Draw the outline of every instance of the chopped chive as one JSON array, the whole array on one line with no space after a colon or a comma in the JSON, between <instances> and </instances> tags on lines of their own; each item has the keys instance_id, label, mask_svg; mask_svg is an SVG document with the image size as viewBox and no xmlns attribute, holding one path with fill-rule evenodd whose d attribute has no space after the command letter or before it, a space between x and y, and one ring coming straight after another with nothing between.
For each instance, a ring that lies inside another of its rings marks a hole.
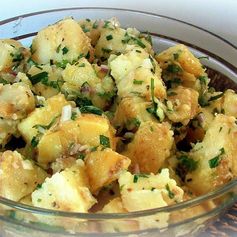
<instances>
[{"instance_id":1,"label":"chopped chive","mask_svg":"<svg viewBox=\"0 0 237 237\"><path fill-rule=\"evenodd\" d=\"M166 189L168 193L169 198L172 199L173 199L175 195L170 189L169 185L167 183L166 185Z\"/></svg>"},{"instance_id":2,"label":"chopped chive","mask_svg":"<svg viewBox=\"0 0 237 237\"><path fill-rule=\"evenodd\" d=\"M67 54L69 50L66 46L63 48L62 47L62 51L63 55Z\"/></svg>"},{"instance_id":3,"label":"chopped chive","mask_svg":"<svg viewBox=\"0 0 237 237\"><path fill-rule=\"evenodd\" d=\"M140 85L145 81L139 80L134 79L133 82L133 84Z\"/></svg>"},{"instance_id":4,"label":"chopped chive","mask_svg":"<svg viewBox=\"0 0 237 237\"><path fill-rule=\"evenodd\" d=\"M106 37L107 41L114 39L113 38L113 36L111 35L107 35Z\"/></svg>"},{"instance_id":5,"label":"chopped chive","mask_svg":"<svg viewBox=\"0 0 237 237\"><path fill-rule=\"evenodd\" d=\"M44 79L47 78L48 80L48 72L44 72L46 71L42 72L41 72L32 76L30 75L28 75L29 79L33 85L34 85L40 82Z\"/></svg>"},{"instance_id":6,"label":"chopped chive","mask_svg":"<svg viewBox=\"0 0 237 237\"><path fill-rule=\"evenodd\" d=\"M208 161L210 169L211 168L212 170L212 168L216 168L219 164L222 158L221 156L224 154L225 154L225 152L224 148L222 148L219 150L220 152L221 153Z\"/></svg>"},{"instance_id":7,"label":"chopped chive","mask_svg":"<svg viewBox=\"0 0 237 237\"><path fill-rule=\"evenodd\" d=\"M110 142L109 138L103 135L100 135L100 144L106 148L110 148Z\"/></svg>"}]
</instances>

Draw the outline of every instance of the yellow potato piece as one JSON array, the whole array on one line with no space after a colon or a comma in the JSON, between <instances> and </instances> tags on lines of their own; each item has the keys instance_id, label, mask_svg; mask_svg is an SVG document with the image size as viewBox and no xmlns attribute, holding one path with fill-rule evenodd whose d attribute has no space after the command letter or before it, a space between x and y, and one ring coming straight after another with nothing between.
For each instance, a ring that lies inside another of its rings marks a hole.
<instances>
[{"instance_id":1,"label":"yellow potato piece","mask_svg":"<svg viewBox=\"0 0 237 237\"><path fill-rule=\"evenodd\" d=\"M230 181L233 177L237 175L237 160L236 162L237 146L236 136L237 134L237 127L235 123L235 119L236 118L220 114L217 115L209 126L202 142L195 145L189 155L193 159L198 162L197 169L189 173L186 177L186 185L193 191L199 195L209 192L226 183Z\"/></svg>"},{"instance_id":2,"label":"yellow potato piece","mask_svg":"<svg viewBox=\"0 0 237 237\"><path fill-rule=\"evenodd\" d=\"M40 184L44 181L47 176L47 174L44 170L39 167L35 165L33 161L24 159L17 151L6 151L0 154L0 196L16 201L18 201L22 198L29 194L31 194L38 184Z\"/></svg>"},{"instance_id":3,"label":"yellow potato piece","mask_svg":"<svg viewBox=\"0 0 237 237\"><path fill-rule=\"evenodd\" d=\"M78 160L77 164L73 165L72 167L68 168L63 171L59 173L55 173L51 178L47 178L40 188L36 190L32 193L32 202L34 206L52 209L57 210L67 211L82 212L87 212L90 207L96 203L96 199L92 196L89 190L89 185L86 173L85 172L85 167L83 161Z\"/></svg>"},{"instance_id":4,"label":"yellow potato piece","mask_svg":"<svg viewBox=\"0 0 237 237\"><path fill-rule=\"evenodd\" d=\"M58 94L58 95L52 97L47 100L45 106L40 108L36 108L27 118L22 120L22 122L18 125L18 129L20 133L23 137L27 143L30 143L33 137L36 136L37 132L38 132L36 128L33 128L33 126L38 125L46 125L50 124L55 117L60 115L62 111L62 108L69 103L62 94Z\"/></svg>"},{"instance_id":5,"label":"yellow potato piece","mask_svg":"<svg viewBox=\"0 0 237 237\"><path fill-rule=\"evenodd\" d=\"M134 165L138 164L141 172L150 173L150 172L157 173L162 166L165 160L169 157L170 153L173 143L173 132L170 128L169 123L160 123L149 121L141 124L139 128L134 137L133 141L129 145L128 143L127 150L123 153L132 160L132 164Z\"/></svg>"},{"instance_id":6,"label":"yellow potato piece","mask_svg":"<svg viewBox=\"0 0 237 237\"><path fill-rule=\"evenodd\" d=\"M130 163L130 159L117 153L110 149L106 149L101 151L96 151L89 154L86 157L85 164L86 162L86 169L89 179L92 193L96 193L104 186L108 185L117 179L118 179L119 175L122 171L127 169Z\"/></svg>"},{"instance_id":7,"label":"yellow potato piece","mask_svg":"<svg viewBox=\"0 0 237 237\"><path fill-rule=\"evenodd\" d=\"M50 60L53 60L53 62L60 62L63 60L67 60L70 62L77 60L80 55L87 55L87 54L91 47L90 40L85 34L78 23L74 20L69 18L70 19L65 19L58 22L45 28L38 32L37 36L33 39L32 46L32 50L33 54L32 59L38 63L43 64L50 63Z\"/></svg>"},{"instance_id":8,"label":"yellow potato piece","mask_svg":"<svg viewBox=\"0 0 237 237\"><path fill-rule=\"evenodd\" d=\"M43 163L48 163L54 161L61 156L69 154L70 146L73 144L86 145L90 148L100 146L100 135L106 136L110 141L110 145L112 149L115 149L116 142L114 136L114 130L110 124L107 118L100 116L92 114L86 114L79 117L75 120L71 120L64 122L58 126L56 131L49 131L44 134L40 141L38 145L38 154L37 158L38 162Z\"/></svg>"}]
</instances>

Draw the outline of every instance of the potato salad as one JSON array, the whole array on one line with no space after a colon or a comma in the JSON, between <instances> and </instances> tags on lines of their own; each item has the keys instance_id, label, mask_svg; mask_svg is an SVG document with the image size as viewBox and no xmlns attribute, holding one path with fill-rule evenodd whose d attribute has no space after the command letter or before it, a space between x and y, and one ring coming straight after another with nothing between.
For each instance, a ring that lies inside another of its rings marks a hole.
<instances>
[{"instance_id":1,"label":"potato salad","mask_svg":"<svg viewBox=\"0 0 237 237\"><path fill-rule=\"evenodd\" d=\"M117 19L99 20L65 18L41 30L34 36L30 47L24 46L18 41L11 39L0 39L0 196L21 203L37 207L61 211L91 213L123 213L139 211L172 205L185 201L210 192L227 183L237 176L237 94L231 89L220 92L209 86L210 79L205 68L197 57L184 44L178 44L160 52L155 52L152 43L152 37L147 33L142 33L134 28L123 29ZM164 214L161 220L166 221L170 217Z\"/></svg>"}]
</instances>

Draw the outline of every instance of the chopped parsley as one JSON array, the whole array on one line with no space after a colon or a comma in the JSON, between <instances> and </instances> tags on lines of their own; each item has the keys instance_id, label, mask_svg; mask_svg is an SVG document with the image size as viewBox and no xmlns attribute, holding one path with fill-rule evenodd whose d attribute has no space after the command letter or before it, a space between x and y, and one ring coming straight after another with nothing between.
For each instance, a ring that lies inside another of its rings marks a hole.
<instances>
[{"instance_id":1,"label":"chopped parsley","mask_svg":"<svg viewBox=\"0 0 237 237\"><path fill-rule=\"evenodd\" d=\"M66 46L63 48L62 47L62 51L63 55L67 54L69 50Z\"/></svg>"},{"instance_id":2,"label":"chopped parsley","mask_svg":"<svg viewBox=\"0 0 237 237\"><path fill-rule=\"evenodd\" d=\"M39 142L39 137L37 136L33 136L32 140L31 141L31 146L35 148L35 146L36 148Z\"/></svg>"},{"instance_id":3,"label":"chopped parsley","mask_svg":"<svg viewBox=\"0 0 237 237\"><path fill-rule=\"evenodd\" d=\"M0 77L0 83L4 85L7 84L9 84L7 83L9 82L4 79Z\"/></svg>"},{"instance_id":4,"label":"chopped parsley","mask_svg":"<svg viewBox=\"0 0 237 237\"><path fill-rule=\"evenodd\" d=\"M111 100L116 94L116 92L114 91L110 91L106 92L98 92L97 95L107 100Z\"/></svg>"},{"instance_id":5,"label":"chopped parsley","mask_svg":"<svg viewBox=\"0 0 237 237\"><path fill-rule=\"evenodd\" d=\"M173 54L174 60L178 60L179 56L179 53L175 53Z\"/></svg>"},{"instance_id":6,"label":"chopped parsley","mask_svg":"<svg viewBox=\"0 0 237 237\"><path fill-rule=\"evenodd\" d=\"M140 85L145 81L139 80L134 79L133 82L133 84Z\"/></svg>"},{"instance_id":7,"label":"chopped parsley","mask_svg":"<svg viewBox=\"0 0 237 237\"><path fill-rule=\"evenodd\" d=\"M150 85L151 90L152 106L147 108L146 109L147 112L154 115L158 120L158 121L162 121L164 118L164 113L162 109L160 107L159 109L158 103L155 102L155 98L154 91L155 87L154 86L154 78L151 78L151 87Z\"/></svg>"},{"instance_id":8,"label":"chopped parsley","mask_svg":"<svg viewBox=\"0 0 237 237\"><path fill-rule=\"evenodd\" d=\"M110 23L110 21L104 21L104 25L103 28L108 28Z\"/></svg>"},{"instance_id":9,"label":"chopped parsley","mask_svg":"<svg viewBox=\"0 0 237 237\"><path fill-rule=\"evenodd\" d=\"M109 53L113 50L106 48L102 48L102 52L107 53Z\"/></svg>"},{"instance_id":10,"label":"chopped parsley","mask_svg":"<svg viewBox=\"0 0 237 237\"><path fill-rule=\"evenodd\" d=\"M76 120L77 116L77 113L76 112L72 112L71 119L72 120Z\"/></svg>"},{"instance_id":11,"label":"chopped parsley","mask_svg":"<svg viewBox=\"0 0 237 237\"><path fill-rule=\"evenodd\" d=\"M42 188L42 184L37 184L36 188L37 190Z\"/></svg>"},{"instance_id":12,"label":"chopped parsley","mask_svg":"<svg viewBox=\"0 0 237 237\"><path fill-rule=\"evenodd\" d=\"M221 92L221 93L215 96L210 97L208 101L210 102L211 101L216 100L222 97L224 93L225 92Z\"/></svg>"},{"instance_id":13,"label":"chopped parsley","mask_svg":"<svg viewBox=\"0 0 237 237\"><path fill-rule=\"evenodd\" d=\"M167 68L166 69L167 71L171 73L175 73L182 72L182 68L179 66L175 64L169 64Z\"/></svg>"},{"instance_id":14,"label":"chopped parsley","mask_svg":"<svg viewBox=\"0 0 237 237\"><path fill-rule=\"evenodd\" d=\"M90 113L100 115L104 114L103 113L103 111L97 107L96 107L92 105L87 105L80 107L81 114L82 113Z\"/></svg>"},{"instance_id":15,"label":"chopped parsley","mask_svg":"<svg viewBox=\"0 0 237 237\"><path fill-rule=\"evenodd\" d=\"M83 64L79 64L78 67L85 67L85 63L81 63Z\"/></svg>"},{"instance_id":16,"label":"chopped parsley","mask_svg":"<svg viewBox=\"0 0 237 237\"><path fill-rule=\"evenodd\" d=\"M14 54L12 52L10 55L12 58L12 62L19 62L24 59L24 55L19 51Z\"/></svg>"},{"instance_id":17,"label":"chopped parsley","mask_svg":"<svg viewBox=\"0 0 237 237\"><path fill-rule=\"evenodd\" d=\"M169 185L167 183L166 185L166 189L168 193L169 198L172 199L176 196L175 195L170 189Z\"/></svg>"},{"instance_id":18,"label":"chopped parsley","mask_svg":"<svg viewBox=\"0 0 237 237\"><path fill-rule=\"evenodd\" d=\"M55 116L52 120L48 125L42 125L38 124L33 126L33 128L39 129L40 128L47 130L49 129L54 125L56 121L59 116Z\"/></svg>"},{"instance_id":19,"label":"chopped parsley","mask_svg":"<svg viewBox=\"0 0 237 237\"><path fill-rule=\"evenodd\" d=\"M113 38L113 36L111 35L107 35L106 37L107 41L114 39Z\"/></svg>"},{"instance_id":20,"label":"chopped parsley","mask_svg":"<svg viewBox=\"0 0 237 237\"><path fill-rule=\"evenodd\" d=\"M109 138L103 135L100 135L100 144L105 148L110 148L110 142Z\"/></svg>"},{"instance_id":21,"label":"chopped parsley","mask_svg":"<svg viewBox=\"0 0 237 237\"><path fill-rule=\"evenodd\" d=\"M208 79L208 77L204 76L199 76L198 78L202 86L203 85L207 85Z\"/></svg>"},{"instance_id":22,"label":"chopped parsley","mask_svg":"<svg viewBox=\"0 0 237 237\"><path fill-rule=\"evenodd\" d=\"M176 174L180 177L183 182L185 181L185 176L186 178L187 173L191 172L197 169L198 165L198 161L196 161L190 157L186 155L181 155L181 156L176 159L178 159L178 163L175 172L176 170Z\"/></svg>"},{"instance_id":23,"label":"chopped parsley","mask_svg":"<svg viewBox=\"0 0 237 237\"><path fill-rule=\"evenodd\" d=\"M67 64L70 63L68 60L63 60L60 62L56 62L56 66L61 68L65 69Z\"/></svg>"},{"instance_id":24,"label":"chopped parsley","mask_svg":"<svg viewBox=\"0 0 237 237\"><path fill-rule=\"evenodd\" d=\"M93 29L97 29L98 27L98 23L99 22L95 21L92 26Z\"/></svg>"},{"instance_id":25,"label":"chopped parsley","mask_svg":"<svg viewBox=\"0 0 237 237\"><path fill-rule=\"evenodd\" d=\"M84 33L90 32L90 29L86 28L86 26L85 25L81 25L81 27Z\"/></svg>"},{"instance_id":26,"label":"chopped parsley","mask_svg":"<svg viewBox=\"0 0 237 237\"><path fill-rule=\"evenodd\" d=\"M140 173L142 174L135 174L133 178L133 183L137 183L138 179L141 178L148 178L148 175L144 174Z\"/></svg>"},{"instance_id":27,"label":"chopped parsley","mask_svg":"<svg viewBox=\"0 0 237 237\"><path fill-rule=\"evenodd\" d=\"M44 72L41 72L32 76L29 74L28 75L29 79L33 85L34 85L42 81L43 80L48 80L48 72L42 71Z\"/></svg>"},{"instance_id":28,"label":"chopped parsley","mask_svg":"<svg viewBox=\"0 0 237 237\"><path fill-rule=\"evenodd\" d=\"M84 160L86 155L82 153L80 153L79 155L78 153L77 159L79 159Z\"/></svg>"},{"instance_id":29,"label":"chopped parsley","mask_svg":"<svg viewBox=\"0 0 237 237\"><path fill-rule=\"evenodd\" d=\"M211 168L216 168L219 164L222 158L222 155L226 154L225 153L225 152L224 148L222 148L219 150L220 154L219 154L213 158L208 161L210 169Z\"/></svg>"}]
</instances>

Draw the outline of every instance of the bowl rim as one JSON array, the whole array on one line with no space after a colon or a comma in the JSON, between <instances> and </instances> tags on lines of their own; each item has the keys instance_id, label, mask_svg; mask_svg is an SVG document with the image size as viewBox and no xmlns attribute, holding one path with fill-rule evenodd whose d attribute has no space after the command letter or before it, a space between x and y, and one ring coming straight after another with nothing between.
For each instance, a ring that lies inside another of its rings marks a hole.
<instances>
[{"instance_id":1,"label":"bowl rim","mask_svg":"<svg viewBox=\"0 0 237 237\"><path fill-rule=\"evenodd\" d=\"M0 196L0 204L13 208L17 210L21 211L50 216L64 217L77 218L91 220L122 219L126 219L142 217L153 215L162 212L170 212L180 210L184 208L195 206L201 203L210 199L215 198L229 191L234 188L237 184L237 179L233 179L233 180L215 190L208 193L195 198L172 205L162 207L139 211L130 212L126 213L91 213L73 212L61 211L43 208L35 207L7 199ZM48 13L64 11L77 10L103 10L110 11L108 10L121 11L143 14L161 18L163 18L178 22L195 28L199 30L203 31L217 38L230 46L237 51L237 47L229 41L218 35L208 30L190 23L171 17L167 16L144 11L128 9L119 8L93 7L73 7L69 8L62 8L40 11L24 14L9 18L0 21L0 27L5 24L16 21L20 18L25 18L37 15ZM228 65L234 68L230 68L235 72L237 69L235 66L225 61ZM233 200L233 204L237 199L237 195ZM224 59L219 57L219 61Z\"/></svg>"},{"instance_id":2,"label":"bowl rim","mask_svg":"<svg viewBox=\"0 0 237 237\"><path fill-rule=\"evenodd\" d=\"M33 12L15 16L15 17L8 18L1 21L0 22L0 26L5 24L19 19L20 18L26 18L31 16L44 14L46 13L63 11L76 10L110 10L130 12L138 13L147 15L151 15L157 17L165 18L167 19L176 21L193 27L203 31L219 39L228 44L232 47L237 50L237 45L236 45L232 43L228 40L220 36L213 32L201 27L185 21L179 19L164 15L145 11L129 9L125 8L121 8L103 7L71 7L69 8L59 8L47 10Z\"/></svg>"}]
</instances>

